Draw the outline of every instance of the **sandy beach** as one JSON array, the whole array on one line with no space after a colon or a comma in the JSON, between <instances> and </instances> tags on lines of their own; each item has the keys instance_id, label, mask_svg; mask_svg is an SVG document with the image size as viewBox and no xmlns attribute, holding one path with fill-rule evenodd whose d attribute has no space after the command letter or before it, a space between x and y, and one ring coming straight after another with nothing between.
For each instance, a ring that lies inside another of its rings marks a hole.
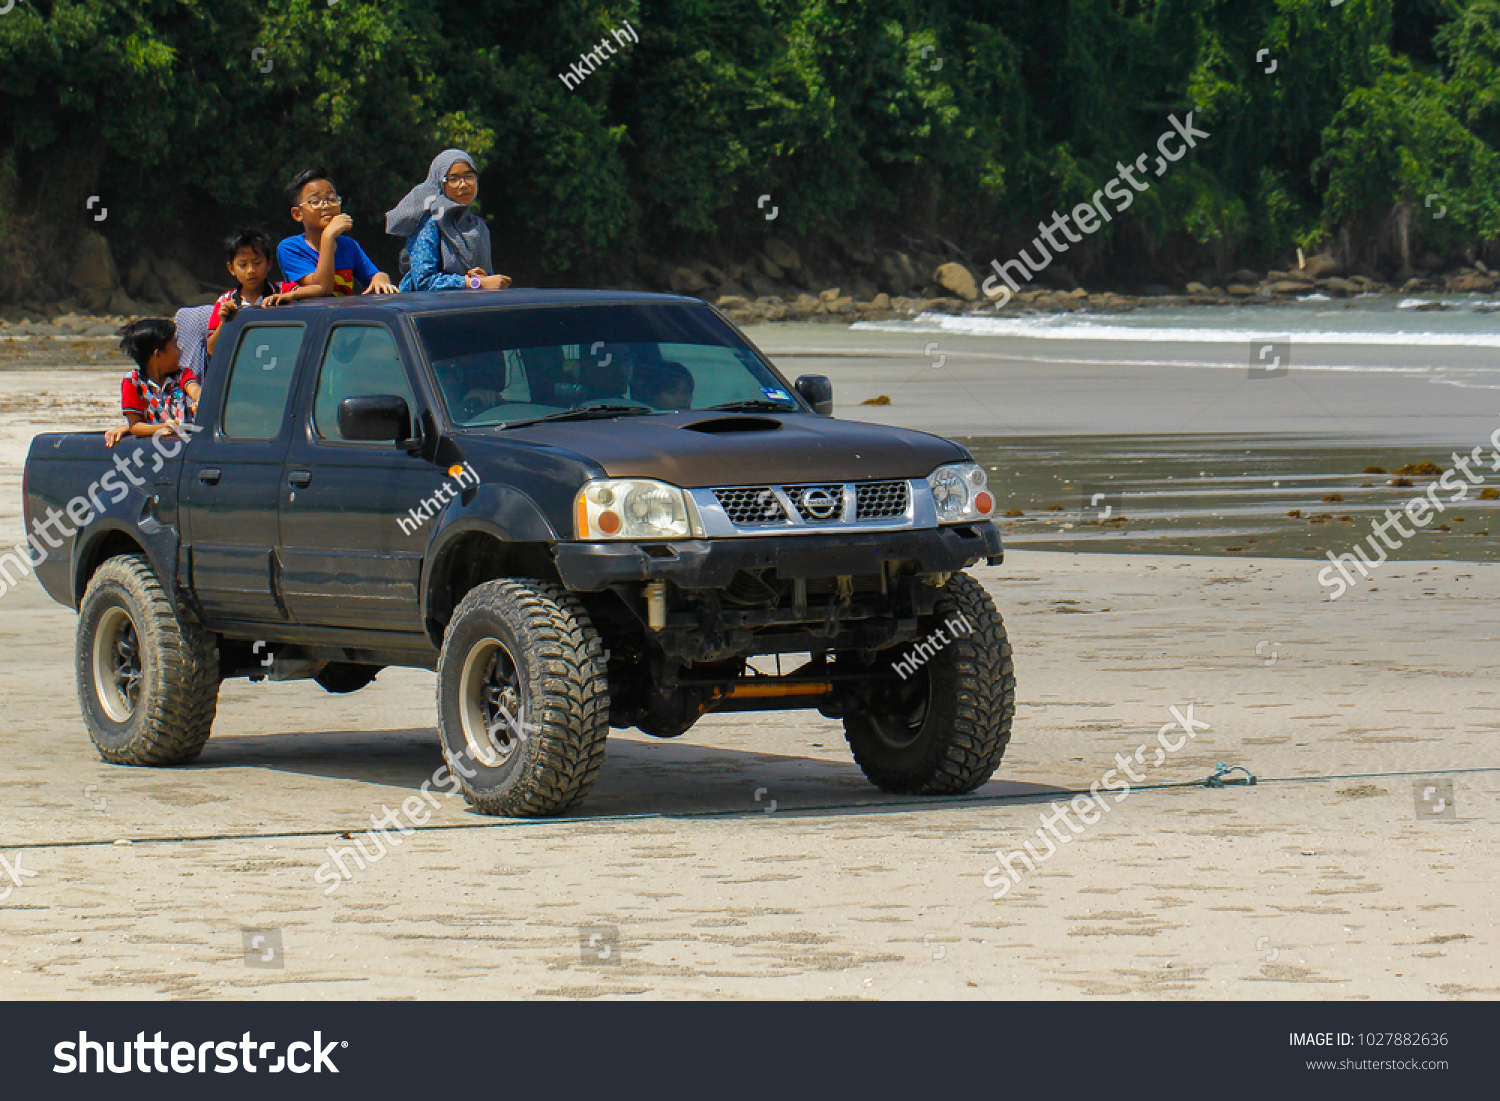
<instances>
[{"instance_id":1,"label":"sandy beach","mask_svg":"<svg viewBox=\"0 0 1500 1101\"><path fill-rule=\"evenodd\" d=\"M224 685L213 739L195 766L158 772L100 762L79 722L71 672L74 617L28 581L0 599L0 701L13 721L1 747L0 852L34 872L0 904L0 992L14 998L978 998L1492 999L1498 995L1500 695L1493 607L1500 585L1492 535L1432 533L1361 589L1329 603L1312 562L1366 525L1284 516L1293 506L1358 516L1420 489L1358 485L1364 465L1433 461L1484 442L1500 420L1483 347L1445 349L1443 382L1407 351L1336 348L1281 377L1247 378L1244 347L864 330L827 326L756 327L750 335L788 374L827 373L837 386L838 414L968 437L1010 518L1006 564L974 570L1005 616L1017 658L1018 710L1012 747L995 779L970 797L926 801L885 796L863 781L836 722L803 712L710 716L674 742L616 731L600 781L582 807L558 821L484 819L452 797L415 834L331 891L319 868L438 768L431 674L392 669L362 693L335 698L311 683ZM0 366L0 524L18 539L21 463L34 432L111 424L122 366L79 345ZM1171 753L1131 757L1143 778L1102 820L1072 833L996 898L1001 857L1037 841L1042 817L1191 714L1194 735ZM1113 474L1139 530L1085 530L1081 493ZM282 967L247 966L249 938L276 936ZM1463 523L1500 534L1495 501L1474 502ZM1256 785L1203 786L1220 763L1255 775Z\"/></svg>"}]
</instances>

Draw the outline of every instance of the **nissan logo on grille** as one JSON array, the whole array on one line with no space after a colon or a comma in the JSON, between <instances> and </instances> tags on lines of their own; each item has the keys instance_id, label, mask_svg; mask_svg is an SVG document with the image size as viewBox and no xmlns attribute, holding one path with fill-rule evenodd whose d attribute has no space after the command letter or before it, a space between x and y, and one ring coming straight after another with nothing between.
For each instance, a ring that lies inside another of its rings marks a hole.
<instances>
[{"instance_id":1,"label":"nissan logo on grille","mask_svg":"<svg viewBox=\"0 0 1500 1101\"><path fill-rule=\"evenodd\" d=\"M825 520L833 516L840 506L841 501L825 490L820 488L813 488L804 492L799 505L800 511L814 519Z\"/></svg>"}]
</instances>

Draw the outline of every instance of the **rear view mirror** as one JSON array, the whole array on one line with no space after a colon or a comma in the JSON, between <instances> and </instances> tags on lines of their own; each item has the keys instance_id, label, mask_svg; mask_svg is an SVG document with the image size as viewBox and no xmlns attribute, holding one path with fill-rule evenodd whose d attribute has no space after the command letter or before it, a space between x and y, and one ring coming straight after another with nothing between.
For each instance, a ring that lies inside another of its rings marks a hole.
<instances>
[{"instance_id":1,"label":"rear view mirror","mask_svg":"<svg viewBox=\"0 0 1500 1101\"><path fill-rule=\"evenodd\" d=\"M340 433L346 441L378 441L401 442L411 435L411 414L406 402L402 397L394 395L373 395L346 398L338 404L338 421Z\"/></svg>"},{"instance_id":2,"label":"rear view mirror","mask_svg":"<svg viewBox=\"0 0 1500 1101\"><path fill-rule=\"evenodd\" d=\"M794 387L800 396L806 400L817 414L831 416L833 411L833 389L831 381L824 375L804 375L797 378Z\"/></svg>"}]
</instances>

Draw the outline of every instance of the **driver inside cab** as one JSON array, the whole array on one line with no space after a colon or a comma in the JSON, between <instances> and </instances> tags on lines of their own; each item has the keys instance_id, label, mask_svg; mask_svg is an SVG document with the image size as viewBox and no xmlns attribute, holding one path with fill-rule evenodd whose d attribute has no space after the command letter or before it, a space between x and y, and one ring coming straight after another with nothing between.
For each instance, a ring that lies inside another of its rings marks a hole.
<instances>
[{"instance_id":1,"label":"driver inside cab","mask_svg":"<svg viewBox=\"0 0 1500 1101\"><path fill-rule=\"evenodd\" d=\"M471 362L455 364L440 374L453 407L463 420L474 420L495 407L509 404L554 405L560 401L555 395L556 388L563 379L564 365L563 348L556 346L538 346L513 350L500 356L475 357ZM524 397L518 392L523 378L525 386ZM521 370L512 370L507 360Z\"/></svg>"},{"instance_id":2,"label":"driver inside cab","mask_svg":"<svg viewBox=\"0 0 1500 1101\"><path fill-rule=\"evenodd\" d=\"M502 402L506 382L504 362L500 357L475 357L469 362L454 365L446 372L445 387L454 409L463 418L469 421Z\"/></svg>"}]
</instances>

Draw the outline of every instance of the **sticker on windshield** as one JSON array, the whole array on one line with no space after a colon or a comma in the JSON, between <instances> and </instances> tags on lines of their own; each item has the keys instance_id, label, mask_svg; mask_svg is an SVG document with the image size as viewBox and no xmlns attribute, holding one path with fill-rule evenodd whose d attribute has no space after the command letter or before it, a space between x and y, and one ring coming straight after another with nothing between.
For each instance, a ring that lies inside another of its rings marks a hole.
<instances>
[{"instance_id":1,"label":"sticker on windshield","mask_svg":"<svg viewBox=\"0 0 1500 1101\"><path fill-rule=\"evenodd\" d=\"M791 397L785 390L777 388L767 387L762 389L766 398L775 401L791 402Z\"/></svg>"}]
</instances>

